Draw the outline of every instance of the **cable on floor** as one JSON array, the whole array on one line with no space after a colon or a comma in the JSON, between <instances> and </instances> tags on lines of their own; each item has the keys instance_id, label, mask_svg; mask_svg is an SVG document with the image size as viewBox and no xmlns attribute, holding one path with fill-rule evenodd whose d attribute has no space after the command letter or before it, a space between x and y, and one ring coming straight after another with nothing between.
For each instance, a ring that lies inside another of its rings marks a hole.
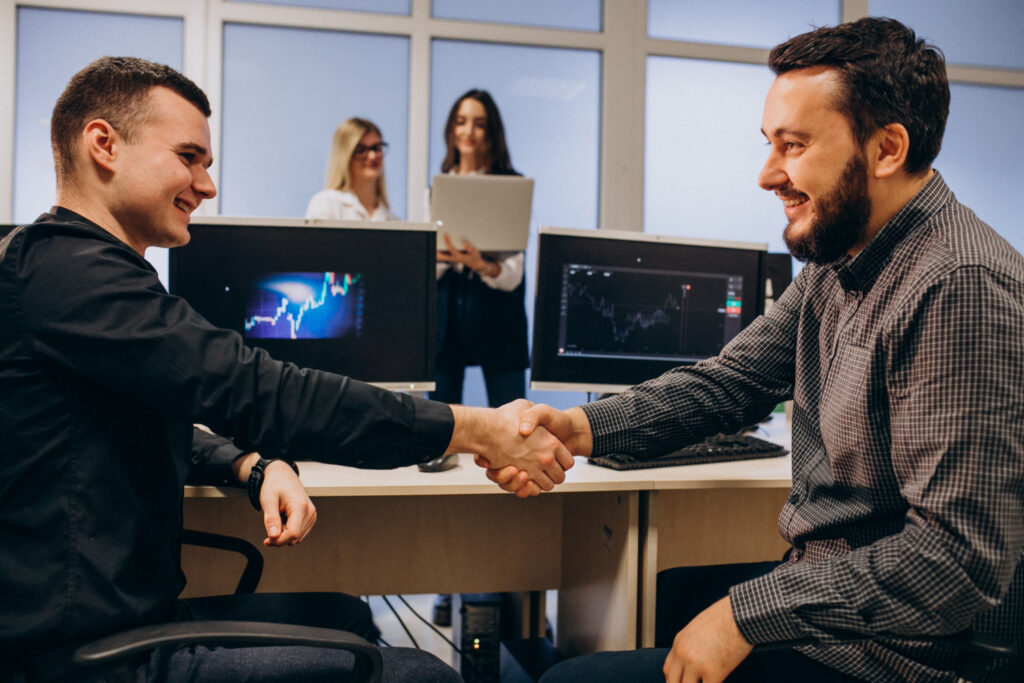
<instances>
[{"instance_id":1,"label":"cable on floor","mask_svg":"<svg viewBox=\"0 0 1024 683\"><path fill-rule=\"evenodd\" d=\"M383 599L392 612L407 635L415 648L420 649L420 647L410 631L398 613L398 612L389 600L386 595L381 595Z\"/></svg>"},{"instance_id":2,"label":"cable on floor","mask_svg":"<svg viewBox=\"0 0 1024 683\"><path fill-rule=\"evenodd\" d=\"M421 621L425 624L450 645L455 651L457 653L461 655L461 651L455 643L447 637L432 623L420 614L416 609L412 607L402 595L397 595L398 599Z\"/></svg>"}]
</instances>

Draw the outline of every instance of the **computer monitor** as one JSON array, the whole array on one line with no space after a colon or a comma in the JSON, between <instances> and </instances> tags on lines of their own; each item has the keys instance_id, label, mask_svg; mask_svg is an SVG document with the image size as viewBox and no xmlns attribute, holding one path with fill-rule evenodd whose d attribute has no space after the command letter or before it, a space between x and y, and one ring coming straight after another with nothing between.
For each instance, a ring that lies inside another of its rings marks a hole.
<instances>
[{"instance_id":1,"label":"computer monitor","mask_svg":"<svg viewBox=\"0 0 1024 683\"><path fill-rule=\"evenodd\" d=\"M169 250L169 290L185 299L212 324L237 331L248 345L262 347L277 359L342 374L390 389L425 391L434 389L436 277L436 230L432 223L380 222L345 222L293 219L213 218L203 217L191 223L189 245Z\"/></svg>"},{"instance_id":2,"label":"computer monitor","mask_svg":"<svg viewBox=\"0 0 1024 683\"><path fill-rule=\"evenodd\" d=\"M793 257L789 252L783 253L767 253L765 261L765 312L781 296L793 279Z\"/></svg>"},{"instance_id":3,"label":"computer monitor","mask_svg":"<svg viewBox=\"0 0 1024 683\"><path fill-rule=\"evenodd\" d=\"M620 392L677 366L691 364L715 355L742 329L764 310L764 244L690 239L629 232L541 227L539 231L538 267L534 317L531 388L606 393Z\"/></svg>"}]
</instances>

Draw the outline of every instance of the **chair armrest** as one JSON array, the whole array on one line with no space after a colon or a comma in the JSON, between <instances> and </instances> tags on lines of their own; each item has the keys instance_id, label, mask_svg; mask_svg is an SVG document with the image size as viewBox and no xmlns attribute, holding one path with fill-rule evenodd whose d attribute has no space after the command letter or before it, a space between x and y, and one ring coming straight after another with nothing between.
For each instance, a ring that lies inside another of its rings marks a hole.
<instances>
[{"instance_id":1,"label":"chair armrest","mask_svg":"<svg viewBox=\"0 0 1024 683\"><path fill-rule=\"evenodd\" d=\"M164 646L204 644L270 646L274 645L307 646L350 651L355 655L357 668L370 683L380 683L383 663L379 648L355 634L338 630L273 623L240 621L190 621L145 626L118 633L92 642L78 648L72 658L74 663L81 666L101 666Z\"/></svg>"},{"instance_id":2,"label":"chair armrest","mask_svg":"<svg viewBox=\"0 0 1024 683\"><path fill-rule=\"evenodd\" d=\"M254 593L261 579L264 563L263 557L259 550L252 544L240 538L210 532L188 529L182 529L181 543L239 553L245 558L246 564L235 590L235 594Z\"/></svg>"},{"instance_id":3,"label":"chair armrest","mask_svg":"<svg viewBox=\"0 0 1024 683\"><path fill-rule=\"evenodd\" d=\"M947 637L936 638L936 642L948 643L960 650L993 658L1008 658L1016 656L1014 646L995 636L971 631L964 631Z\"/></svg>"}]
</instances>

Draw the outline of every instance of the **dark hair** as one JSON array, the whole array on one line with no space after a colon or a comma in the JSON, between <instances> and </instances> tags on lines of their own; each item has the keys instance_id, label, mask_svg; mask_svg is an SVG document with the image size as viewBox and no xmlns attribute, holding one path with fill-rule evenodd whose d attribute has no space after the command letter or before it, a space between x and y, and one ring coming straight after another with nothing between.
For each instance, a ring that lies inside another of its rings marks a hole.
<instances>
[{"instance_id":1,"label":"dark hair","mask_svg":"<svg viewBox=\"0 0 1024 683\"><path fill-rule=\"evenodd\" d=\"M462 102L467 99L473 99L483 105L487 116L486 129L487 139L489 143L489 160L486 173L498 175L519 175L512 165L506 141L503 123L495 102L487 91L479 89L471 89L458 98L449 113L444 132L444 137L447 149L441 168L442 172L446 173L459 164L459 152L454 143L454 131L457 114Z\"/></svg>"},{"instance_id":2,"label":"dark hair","mask_svg":"<svg viewBox=\"0 0 1024 683\"><path fill-rule=\"evenodd\" d=\"M776 74L816 66L835 68L840 84L836 109L848 119L859 144L863 146L875 131L891 123L903 124L910 137L906 166L907 172L913 175L926 171L939 152L948 114L950 95L943 54L939 49L916 37L915 32L894 19L869 17L834 27L823 27L797 36L771 50L768 64Z\"/></svg>"},{"instance_id":3,"label":"dark hair","mask_svg":"<svg viewBox=\"0 0 1024 683\"><path fill-rule=\"evenodd\" d=\"M152 88L158 86L169 88L194 105L208 118L211 113L209 102L202 90L192 81L169 66L131 57L104 57L94 61L74 75L57 101L51 119L51 141L58 178L73 171L76 141L86 123L95 119L104 119L128 141L132 142L139 126L145 122L147 114L147 95Z\"/></svg>"}]
</instances>

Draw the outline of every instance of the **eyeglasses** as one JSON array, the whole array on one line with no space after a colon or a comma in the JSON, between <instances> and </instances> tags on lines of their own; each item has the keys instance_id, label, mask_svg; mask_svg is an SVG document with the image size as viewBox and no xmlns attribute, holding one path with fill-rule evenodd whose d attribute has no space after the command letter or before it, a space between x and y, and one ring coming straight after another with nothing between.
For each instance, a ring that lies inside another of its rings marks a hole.
<instances>
[{"instance_id":1,"label":"eyeglasses","mask_svg":"<svg viewBox=\"0 0 1024 683\"><path fill-rule=\"evenodd\" d=\"M385 154L389 144L385 142L380 142L370 146L358 145L356 146L353 152L353 157L359 159L364 159L370 152L374 152L381 157Z\"/></svg>"}]
</instances>

